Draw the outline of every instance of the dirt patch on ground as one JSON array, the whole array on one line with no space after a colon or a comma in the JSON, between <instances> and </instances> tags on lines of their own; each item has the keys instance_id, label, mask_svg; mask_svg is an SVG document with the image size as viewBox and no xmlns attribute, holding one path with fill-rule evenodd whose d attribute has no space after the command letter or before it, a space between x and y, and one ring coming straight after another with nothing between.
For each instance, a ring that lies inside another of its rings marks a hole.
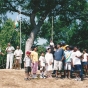
<instances>
[{"instance_id":1,"label":"dirt patch on ground","mask_svg":"<svg viewBox=\"0 0 88 88\"><path fill-rule=\"evenodd\" d=\"M87 78L83 81L75 81L74 79L68 80L70 79L60 79L56 80L55 78L49 79L32 79L29 81L25 81L24 78L24 70L16 70L12 69L12 70L7 69L9 70L3 69L1 69L0 72L0 88L88 88L88 78Z\"/></svg>"}]
</instances>

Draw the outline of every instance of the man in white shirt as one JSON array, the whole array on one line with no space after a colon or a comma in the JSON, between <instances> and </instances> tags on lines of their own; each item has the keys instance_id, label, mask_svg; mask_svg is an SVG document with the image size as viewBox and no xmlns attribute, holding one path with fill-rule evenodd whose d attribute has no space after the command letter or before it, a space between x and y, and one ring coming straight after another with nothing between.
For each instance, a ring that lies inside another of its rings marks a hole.
<instances>
[{"instance_id":1,"label":"man in white shirt","mask_svg":"<svg viewBox=\"0 0 88 88\"><path fill-rule=\"evenodd\" d=\"M14 57L13 51L15 50L13 46L12 47L10 43L8 43L8 47L6 49L7 55L6 68L7 69L9 69L9 62L10 64L10 69L12 69L13 61L13 55Z\"/></svg>"},{"instance_id":2,"label":"man in white shirt","mask_svg":"<svg viewBox=\"0 0 88 88\"><path fill-rule=\"evenodd\" d=\"M15 63L16 63L15 69L20 69L21 67L20 66L20 62L22 61L21 58L22 60L22 55L23 53L21 49L20 49L18 45L17 48L14 52L15 57L16 59Z\"/></svg>"},{"instance_id":3,"label":"man in white shirt","mask_svg":"<svg viewBox=\"0 0 88 88\"><path fill-rule=\"evenodd\" d=\"M81 73L81 58L80 58L82 55L83 54L79 51L77 47L74 47L74 50L71 55L72 62L72 66L74 70L76 73L76 79L74 80L81 81L80 75Z\"/></svg>"}]
</instances>

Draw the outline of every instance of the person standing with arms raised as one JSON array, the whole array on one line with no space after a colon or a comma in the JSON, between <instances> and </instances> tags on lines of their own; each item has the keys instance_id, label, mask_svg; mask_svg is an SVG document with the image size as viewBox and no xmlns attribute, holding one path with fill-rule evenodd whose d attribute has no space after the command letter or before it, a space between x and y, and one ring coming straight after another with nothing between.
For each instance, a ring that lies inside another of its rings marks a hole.
<instances>
[{"instance_id":1,"label":"person standing with arms raised","mask_svg":"<svg viewBox=\"0 0 88 88\"><path fill-rule=\"evenodd\" d=\"M9 65L10 65L10 69L12 69L13 61L14 53L13 55L14 50L15 50L13 46L12 47L10 43L8 43L8 45L6 49L7 55L6 68L7 69L9 69Z\"/></svg>"}]
</instances>

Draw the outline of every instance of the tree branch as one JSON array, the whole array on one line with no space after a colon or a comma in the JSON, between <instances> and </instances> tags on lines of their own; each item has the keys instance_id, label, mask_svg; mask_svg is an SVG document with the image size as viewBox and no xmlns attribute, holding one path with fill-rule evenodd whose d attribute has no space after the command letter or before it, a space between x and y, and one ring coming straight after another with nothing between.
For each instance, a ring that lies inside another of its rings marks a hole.
<instances>
[{"instance_id":1,"label":"tree branch","mask_svg":"<svg viewBox=\"0 0 88 88\"><path fill-rule=\"evenodd\" d=\"M15 12L16 12L20 13L20 11L15 8L15 6L13 6L8 0L7 2L10 6L9 5L8 10ZM28 16L32 15L30 13L22 12L21 10L21 14Z\"/></svg>"},{"instance_id":2,"label":"tree branch","mask_svg":"<svg viewBox=\"0 0 88 88\"><path fill-rule=\"evenodd\" d=\"M36 26L35 19L35 14L33 12L30 16L30 19L31 25Z\"/></svg>"}]
</instances>

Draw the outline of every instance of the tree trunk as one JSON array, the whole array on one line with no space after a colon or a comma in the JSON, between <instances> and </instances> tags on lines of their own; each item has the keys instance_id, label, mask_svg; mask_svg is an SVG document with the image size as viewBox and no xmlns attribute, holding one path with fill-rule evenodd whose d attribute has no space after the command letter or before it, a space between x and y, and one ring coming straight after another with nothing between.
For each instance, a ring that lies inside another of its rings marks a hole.
<instances>
[{"instance_id":1,"label":"tree trunk","mask_svg":"<svg viewBox=\"0 0 88 88\"><path fill-rule=\"evenodd\" d=\"M35 20L35 13L32 13L30 17L31 26L32 24L34 28L33 29L31 32L29 37L26 42L25 48L25 52L28 51L30 51L32 46L34 42L35 36L36 38L38 31L39 33L40 28L42 25L45 19L45 17L40 19L37 25L36 24L34 18Z\"/></svg>"},{"instance_id":2,"label":"tree trunk","mask_svg":"<svg viewBox=\"0 0 88 88\"><path fill-rule=\"evenodd\" d=\"M36 25L30 34L30 35L26 42L25 48L25 52L28 51L30 51L32 46L34 42L34 40L36 36L40 29L41 25L39 24L40 25Z\"/></svg>"}]
</instances>

